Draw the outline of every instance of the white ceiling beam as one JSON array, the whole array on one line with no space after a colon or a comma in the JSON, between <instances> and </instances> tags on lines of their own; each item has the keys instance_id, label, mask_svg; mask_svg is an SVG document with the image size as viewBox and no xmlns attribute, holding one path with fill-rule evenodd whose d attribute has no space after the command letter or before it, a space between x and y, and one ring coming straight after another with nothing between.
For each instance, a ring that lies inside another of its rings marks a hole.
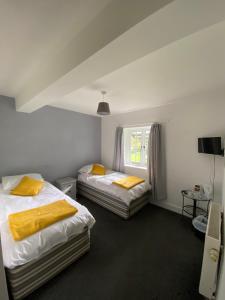
<instances>
[{"instance_id":1,"label":"white ceiling beam","mask_svg":"<svg viewBox=\"0 0 225 300\"><path fill-rule=\"evenodd\" d=\"M64 77L70 74L79 66L96 53L131 27L159 9L163 6L172 1L173 0L113 0L96 17L87 27L74 37L72 41L65 46L64 50L53 57L47 57L33 75L20 92L16 96L16 107L18 111L31 112L55 100L49 92L49 87L52 92L55 86L62 87L66 84ZM88 69L85 71L92 73L93 70ZM59 97L64 93L60 92L61 93L56 96ZM75 89L77 84L75 79Z\"/></svg>"},{"instance_id":2,"label":"white ceiling beam","mask_svg":"<svg viewBox=\"0 0 225 300\"><path fill-rule=\"evenodd\" d=\"M78 89L154 51L195 32L219 22L225 20L225 2L221 0L217 0L213 1L209 0L179 0L173 1L159 0L151 1L147 0L137 1L124 0L122 1L112 1L106 9L60 53L43 64L16 98L16 107L18 111L31 112L44 106L52 103Z\"/></svg>"}]
</instances>

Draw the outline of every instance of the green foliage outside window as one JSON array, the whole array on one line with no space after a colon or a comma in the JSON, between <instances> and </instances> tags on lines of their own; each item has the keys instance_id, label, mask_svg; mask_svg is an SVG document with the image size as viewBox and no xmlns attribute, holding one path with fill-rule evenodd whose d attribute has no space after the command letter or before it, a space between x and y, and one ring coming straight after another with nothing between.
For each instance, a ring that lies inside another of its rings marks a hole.
<instances>
[{"instance_id":1,"label":"green foliage outside window","mask_svg":"<svg viewBox=\"0 0 225 300\"><path fill-rule=\"evenodd\" d=\"M141 139L142 139L141 133L137 132L137 133L132 135L131 138L131 161L135 163L140 163L141 159L141 147L142 143Z\"/></svg>"}]
</instances>

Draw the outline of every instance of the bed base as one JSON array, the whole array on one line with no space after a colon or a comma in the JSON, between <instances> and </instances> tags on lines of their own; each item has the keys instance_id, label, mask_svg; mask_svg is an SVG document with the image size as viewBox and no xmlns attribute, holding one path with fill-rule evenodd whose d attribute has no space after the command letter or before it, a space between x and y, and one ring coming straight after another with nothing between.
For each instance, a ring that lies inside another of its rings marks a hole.
<instances>
[{"instance_id":1,"label":"bed base","mask_svg":"<svg viewBox=\"0 0 225 300\"><path fill-rule=\"evenodd\" d=\"M90 241L89 232L87 228L82 233L73 237L65 243L56 246L39 258L38 259L17 267L13 269L6 269L6 273L8 284L9 291L11 295L14 300L18 300L23 298L39 287L45 283L83 255L90 250Z\"/></svg>"},{"instance_id":2,"label":"bed base","mask_svg":"<svg viewBox=\"0 0 225 300\"><path fill-rule=\"evenodd\" d=\"M138 198L137 198L131 202L129 206L127 205L118 198L115 197L107 193L101 191L82 182L78 182L78 194L87 198L95 202L101 206L107 209L125 219L129 218L136 213L147 204L149 203L150 191L146 192L145 194Z\"/></svg>"}]
</instances>

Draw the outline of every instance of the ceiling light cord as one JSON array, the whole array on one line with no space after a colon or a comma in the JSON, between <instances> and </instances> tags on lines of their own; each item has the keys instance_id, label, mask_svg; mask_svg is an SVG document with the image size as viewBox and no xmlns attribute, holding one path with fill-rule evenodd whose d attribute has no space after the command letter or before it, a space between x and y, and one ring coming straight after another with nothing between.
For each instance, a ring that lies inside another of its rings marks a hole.
<instances>
[{"instance_id":1,"label":"ceiling light cord","mask_svg":"<svg viewBox=\"0 0 225 300\"><path fill-rule=\"evenodd\" d=\"M106 91L101 91L102 97L102 102L105 102L105 99Z\"/></svg>"}]
</instances>

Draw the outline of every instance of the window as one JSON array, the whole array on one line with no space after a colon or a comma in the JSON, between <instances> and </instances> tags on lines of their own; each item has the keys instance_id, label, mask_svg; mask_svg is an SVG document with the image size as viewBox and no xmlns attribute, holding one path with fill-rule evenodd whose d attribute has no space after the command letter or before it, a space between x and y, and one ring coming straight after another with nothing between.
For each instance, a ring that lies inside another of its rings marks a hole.
<instances>
[{"instance_id":1,"label":"window","mask_svg":"<svg viewBox=\"0 0 225 300\"><path fill-rule=\"evenodd\" d=\"M150 126L145 126L147 127L141 127L125 128L124 131L124 149L125 165L132 166L147 168L148 150L148 142L150 130Z\"/></svg>"}]
</instances>

